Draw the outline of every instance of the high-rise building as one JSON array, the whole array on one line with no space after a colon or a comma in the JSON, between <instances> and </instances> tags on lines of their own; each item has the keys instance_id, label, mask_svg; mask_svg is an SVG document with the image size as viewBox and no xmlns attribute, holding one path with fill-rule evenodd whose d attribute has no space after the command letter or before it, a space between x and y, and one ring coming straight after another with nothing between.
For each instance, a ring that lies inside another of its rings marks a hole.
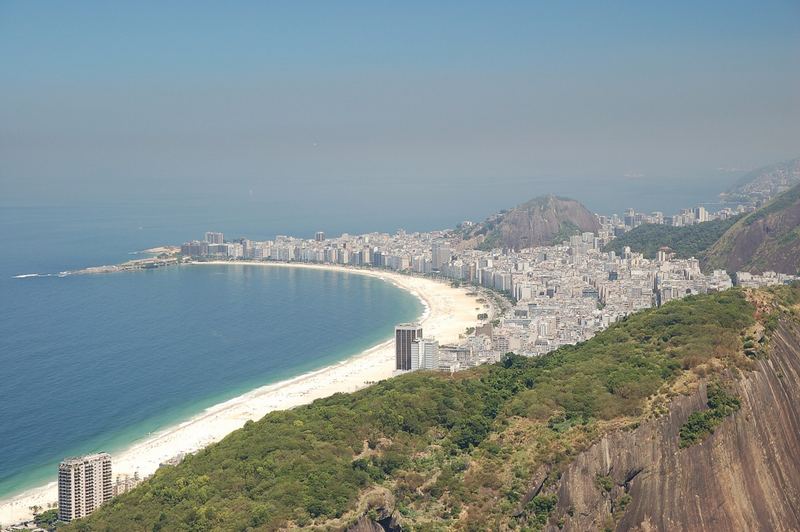
<instances>
[{"instance_id":1,"label":"high-rise building","mask_svg":"<svg viewBox=\"0 0 800 532\"><path fill-rule=\"evenodd\" d=\"M434 243L432 246L432 266L434 270L440 270L444 264L449 263L451 257L452 251L450 248L439 243Z\"/></svg>"},{"instance_id":2,"label":"high-rise building","mask_svg":"<svg viewBox=\"0 0 800 532\"><path fill-rule=\"evenodd\" d=\"M219 232L205 232L205 241L210 244L224 244L224 237L223 233Z\"/></svg>"},{"instance_id":3,"label":"high-rise building","mask_svg":"<svg viewBox=\"0 0 800 532\"><path fill-rule=\"evenodd\" d=\"M708 221L708 213L703 206L699 206L694 209L694 218L697 223L702 223Z\"/></svg>"},{"instance_id":4,"label":"high-rise building","mask_svg":"<svg viewBox=\"0 0 800 532\"><path fill-rule=\"evenodd\" d=\"M411 354L412 342L422 337L422 329L418 324L414 323L412 324L402 324L395 327L396 363L396 370L412 370L412 358Z\"/></svg>"},{"instance_id":5,"label":"high-rise building","mask_svg":"<svg viewBox=\"0 0 800 532\"><path fill-rule=\"evenodd\" d=\"M198 257L207 256L209 251L209 246L208 242L204 241L194 241L185 243L181 247L181 254L185 256Z\"/></svg>"},{"instance_id":6,"label":"high-rise building","mask_svg":"<svg viewBox=\"0 0 800 532\"><path fill-rule=\"evenodd\" d=\"M139 484L142 480L137 471L132 477L128 475L117 475L115 481L112 485L113 496L115 497L131 490Z\"/></svg>"},{"instance_id":7,"label":"high-rise building","mask_svg":"<svg viewBox=\"0 0 800 532\"><path fill-rule=\"evenodd\" d=\"M321 242L325 240L326 238L325 234L323 231L319 231L315 233L315 241L317 242Z\"/></svg>"},{"instance_id":8,"label":"high-rise building","mask_svg":"<svg viewBox=\"0 0 800 532\"><path fill-rule=\"evenodd\" d=\"M87 516L102 504L112 499L112 481L111 458L108 453L100 453L64 460L59 466L58 489L59 520L67 522Z\"/></svg>"},{"instance_id":9,"label":"high-rise building","mask_svg":"<svg viewBox=\"0 0 800 532\"><path fill-rule=\"evenodd\" d=\"M438 342L434 339L430 338L418 338L411 343L411 370L425 369L428 370L438 370L439 366Z\"/></svg>"}]
</instances>

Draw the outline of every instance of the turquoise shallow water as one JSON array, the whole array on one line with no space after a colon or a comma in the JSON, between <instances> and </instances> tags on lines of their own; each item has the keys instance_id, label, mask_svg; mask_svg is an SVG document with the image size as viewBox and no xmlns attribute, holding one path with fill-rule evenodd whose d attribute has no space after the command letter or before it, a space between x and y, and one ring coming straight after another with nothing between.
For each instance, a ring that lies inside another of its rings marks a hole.
<instances>
[{"instance_id":1,"label":"turquoise shallow water","mask_svg":"<svg viewBox=\"0 0 800 532\"><path fill-rule=\"evenodd\" d=\"M28 214L4 212L2 222L19 251L15 257L3 254L0 267L0 497L55 479L57 462L66 456L101 450L117 450L210 406L259 386L283 380L336 362L390 337L395 323L414 319L423 309L416 297L378 279L352 274L311 270L244 266L185 266L151 271L100 275L14 279L13 275L59 271L86 265L113 262L127 258L127 252L165 241L155 238L142 245L134 239L120 236L129 222L114 218L91 234L93 223L70 220L39 232L45 224L35 215L28 225L16 223Z\"/></svg>"},{"instance_id":2,"label":"turquoise shallow water","mask_svg":"<svg viewBox=\"0 0 800 532\"><path fill-rule=\"evenodd\" d=\"M315 271L197 267L99 276L12 278L21 274L50 273L127 260L132 252L157 245L199 238L208 230L223 231L228 237L272 238L277 233L311 237L317 229L332 233L450 228L463 219L477 219L538 194L555 193L574 197L601 213L621 212L627 206L670 213L712 197L726 187L716 181L586 180L579 186L568 180L520 180L506 183L487 179L467 197L456 199L448 186L445 200L404 184L390 191L382 182L377 202L346 189L326 189L310 195L307 190L260 198L245 196L222 197L190 191L178 198L155 197L152 190L142 191L147 200L108 199L62 204L32 198L15 202L0 194L0 230L3 246L0 256L0 497L52 479L61 457L100 449L114 450L243 391L293 376L347 357L389 336L395 322L411 320L423 310L416 298L376 279ZM412 204L416 206L413 218L407 210L386 206ZM432 181L425 190L438 190Z\"/></svg>"}]
</instances>

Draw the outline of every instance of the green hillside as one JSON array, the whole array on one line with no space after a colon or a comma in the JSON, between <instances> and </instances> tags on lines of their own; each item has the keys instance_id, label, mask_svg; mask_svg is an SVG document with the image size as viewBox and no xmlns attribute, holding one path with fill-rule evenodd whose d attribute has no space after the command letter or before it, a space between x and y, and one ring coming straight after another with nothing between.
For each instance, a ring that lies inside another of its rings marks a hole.
<instances>
[{"instance_id":1,"label":"green hillside","mask_svg":"<svg viewBox=\"0 0 800 532\"><path fill-rule=\"evenodd\" d=\"M664 246L671 248L676 254L678 258L702 257L707 250L732 226L740 219L742 215L724 220L716 220L695 225L678 227L656 224L645 224L635 228L614 240L605 246L604 251L613 251L620 255L626 246L630 247L632 251L641 253L648 258L655 258L658 250Z\"/></svg>"},{"instance_id":2,"label":"green hillside","mask_svg":"<svg viewBox=\"0 0 800 532\"><path fill-rule=\"evenodd\" d=\"M800 185L797 185L778 196L765 206L743 218L729 228L707 252L705 258L706 268L723 268L729 271L741 271L762 272L768 270L791 274L800 273Z\"/></svg>"},{"instance_id":3,"label":"green hillside","mask_svg":"<svg viewBox=\"0 0 800 532\"><path fill-rule=\"evenodd\" d=\"M419 372L384 381L354 394L339 394L290 411L271 413L175 466L161 467L156 475L131 492L115 499L90 517L69 526L67 530L268 530L289 526L344 528L363 514L377 520L391 514L406 528L434 530L458 526L470 530L496 529L504 526L541 528L557 499L553 488L558 469L607 431L630 425L659 412L678 376L709 372L711 357L721 360L712 367L746 365L750 361L742 352L743 330L753 323L753 308L740 290L689 298L632 315L584 343L530 359L508 354L504 362L453 375ZM542 478L541 488L531 495L533 478Z\"/></svg>"}]
</instances>

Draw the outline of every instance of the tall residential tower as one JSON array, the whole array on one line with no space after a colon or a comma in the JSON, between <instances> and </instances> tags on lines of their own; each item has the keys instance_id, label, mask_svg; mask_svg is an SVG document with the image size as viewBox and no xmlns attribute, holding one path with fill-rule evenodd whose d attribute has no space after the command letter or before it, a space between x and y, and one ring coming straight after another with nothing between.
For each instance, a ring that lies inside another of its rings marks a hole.
<instances>
[{"instance_id":1,"label":"tall residential tower","mask_svg":"<svg viewBox=\"0 0 800 532\"><path fill-rule=\"evenodd\" d=\"M105 452L81 457L64 460L59 466L58 489L59 520L67 522L84 517L112 498L112 483L111 456Z\"/></svg>"},{"instance_id":2,"label":"tall residential tower","mask_svg":"<svg viewBox=\"0 0 800 532\"><path fill-rule=\"evenodd\" d=\"M224 237L223 233L219 232L205 232L205 241L210 244L224 244Z\"/></svg>"},{"instance_id":3,"label":"tall residential tower","mask_svg":"<svg viewBox=\"0 0 800 532\"><path fill-rule=\"evenodd\" d=\"M411 370L417 370L421 369L428 370L439 370L439 346L437 341L432 338L420 338L413 341L411 345Z\"/></svg>"},{"instance_id":4,"label":"tall residential tower","mask_svg":"<svg viewBox=\"0 0 800 532\"><path fill-rule=\"evenodd\" d=\"M422 338L422 327L418 324L415 323L411 324L403 324L395 326L396 362L396 370L412 370L412 359L411 355L412 343L416 340Z\"/></svg>"}]
</instances>

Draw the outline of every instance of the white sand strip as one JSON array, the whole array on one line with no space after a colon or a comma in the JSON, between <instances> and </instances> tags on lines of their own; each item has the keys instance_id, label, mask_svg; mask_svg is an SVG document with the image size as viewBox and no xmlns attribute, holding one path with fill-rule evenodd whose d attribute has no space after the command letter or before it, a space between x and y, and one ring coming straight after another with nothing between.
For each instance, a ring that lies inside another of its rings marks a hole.
<instances>
[{"instance_id":1,"label":"white sand strip","mask_svg":"<svg viewBox=\"0 0 800 532\"><path fill-rule=\"evenodd\" d=\"M239 428L248 420L258 420L270 411L292 408L340 392L352 392L372 383L392 376L394 372L394 340L390 339L342 362L278 383L262 387L207 409L189 420L159 432L112 456L114 476L119 473L150 475L158 468L159 464L182 453L191 453L220 440L229 433ZM454 343L466 328L476 323L477 307L484 307L464 289L456 289L443 282L382 271L365 270L325 265L241 262L223 261L194 264L239 265L250 267L284 267L326 270L377 277L410 292L423 302L425 310L420 319L425 336L435 336L441 343ZM46 507L57 500L56 471L53 471L54 481L0 501L0 524L8 525L31 517L30 506Z\"/></svg>"}]
</instances>

